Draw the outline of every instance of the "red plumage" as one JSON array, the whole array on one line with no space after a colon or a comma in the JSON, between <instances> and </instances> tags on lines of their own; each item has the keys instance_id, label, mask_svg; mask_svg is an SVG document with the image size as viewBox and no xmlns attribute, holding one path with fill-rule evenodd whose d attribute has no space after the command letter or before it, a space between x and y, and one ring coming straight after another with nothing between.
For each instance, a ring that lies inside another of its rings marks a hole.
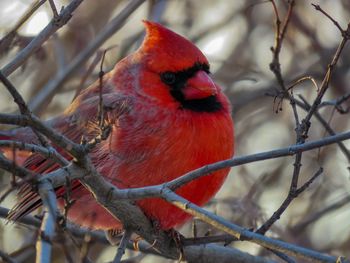
<instances>
[{"instance_id":1,"label":"red plumage","mask_svg":"<svg viewBox=\"0 0 350 263\"><path fill-rule=\"evenodd\" d=\"M139 187L164 183L202 166L232 157L233 153L233 124L230 114L231 110L228 100L219 87L213 83L208 73L209 69L208 61L199 49L186 39L156 23L145 21L147 33L141 48L118 63L113 70L103 78L103 103L109 108L108 119L113 125L108 139L98 144L90 154L92 160L98 171L107 179L120 188ZM97 134L96 127L99 98L99 85L97 81L79 95L62 115L48 122L52 127L77 143L83 137L92 138ZM68 218L75 223L92 228L109 229L123 228L121 223L109 214L105 209L98 205L91 194L76 181L73 185L71 197L75 202L68 212ZM178 194L198 205L203 205L213 197L222 185L230 169L225 169L193 181L177 190ZM153 220L157 221L162 229L168 229L183 224L190 216L174 206L158 198L149 198L137 202L146 215ZM22 193L24 197L11 216L15 218L31 211L42 204L36 195L25 189ZM60 167L51 161L33 153L25 162L26 167L41 173L46 173ZM36 142L28 127L11 131L9 137L28 142ZM58 195L62 195L64 190L59 190ZM58 202L63 206L63 199Z\"/></svg>"}]
</instances>

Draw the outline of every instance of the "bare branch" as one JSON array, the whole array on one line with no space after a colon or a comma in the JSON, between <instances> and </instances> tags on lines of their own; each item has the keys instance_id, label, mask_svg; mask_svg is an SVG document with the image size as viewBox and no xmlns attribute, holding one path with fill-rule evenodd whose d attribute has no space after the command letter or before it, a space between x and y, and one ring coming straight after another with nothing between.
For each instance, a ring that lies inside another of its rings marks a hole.
<instances>
[{"instance_id":1,"label":"bare branch","mask_svg":"<svg viewBox=\"0 0 350 263\"><path fill-rule=\"evenodd\" d=\"M70 4L61 11L59 16L53 19L24 49L19 52L13 60L1 69L1 73L6 76L8 76L19 67L24 64L27 59L36 51L37 51L46 40L60 28L68 22L72 16L72 14L83 1L84 0L73 0Z\"/></svg>"},{"instance_id":2,"label":"bare branch","mask_svg":"<svg viewBox=\"0 0 350 263\"><path fill-rule=\"evenodd\" d=\"M85 154L85 150L83 145L77 144L72 141L64 136L55 131L54 129L43 123L40 119L33 115L32 114L30 119L26 116L21 115L5 114L0 114L0 123L5 124L19 125L24 127L29 126L44 135L60 147L68 152L74 156L80 156Z\"/></svg>"},{"instance_id":3,"label":"bare branch","mask_svg":"<svg viewBox=\"0 0 350 263\"><path fill-rule=\"evenodd\" d=\"M170 201L169 196L164 194L169 192L166 187L162 186L157 189L154 187L146 187L147 190L145 195L144 189L130 189L124 190L118 189L110 183L104 181L102 177L86 175L80 180L94 193L98 202L107 208L110 212L118 217L122 221L125 226L130 228L142 236L147 237L146 240L152 243L152 234L146 230L150 227L146 222L149 222L143 215L138 212L135 212L136 207L122 200L123 198L128 199L135 197L141 198L160 195ZM242 237L262 245L267 248L275 250L293 256L310 257L315 260L321 258L325 259L323 255L316 252L310 253L299 248L286 246L274 241L271 243L265 244L266 240L262 239L260 235L256 234L252 235L250 231L244 230L237 226L233 226L233 230L226 227L228 223L220 219L220 229L234 235L237 238L242 239ZM195 207L194 212L188 210L189 202L183 200L178 203L172 203L196 216L217 227L217 225L213 223L218 218L211 214L208 216L207 211L201 216L202 210L195 210L200 208ZM305 148L319 146L313 142L300 145L295 145L294 147L286 148L286 154L289 154L301 147ZM322 144L334 140L335 135L322 140ZM341 135L350 138L350 132ZM329 260L334 260L334 257L326 256ZM140 222L145 222L146 225L140 226ZM160 251L164 251L164 247L160 246ZM130 220L130 213L132 213L133 220ZM173 193L170 196L173 201ZM135 223L138 227L135 230ZM125 222L127 217L129 220ZM327 263L331 261L323 261Z\"/></svg>"},{"instance_id":4,"label":"bare branch","mask_svg":"<svg viewBox=\"0 0 350 263\"><path fill-rule=\"evenodd\" d=\"M287 92L284 96L288 97L292 107L296 123L296 128L295 128L297 137L296 140L297 144L302 144L306 141L311 124L310 120L317 110L325 93L328 88L331 77L335 67L339 59L341 53L345 45L349 38L350 25L349 23L347 31L343 34L343 37L333 58L331 64L328 65L328 68L316 98L310 108L305 118L300 123L296 107L296 102L293 96ZM295 155L294 169L288 195L281 205L273 214L258 230L258 232L264 234L280 217L297 195L298 184L301 167L302 154L301 152ZM286 91L279 65L277 62L277 67L270 67L274 73L283 91ZM271 49L275 55L274 58L278 60L279 50ZM292 10L293 1L289 1L289 10ZM289 19L287 14L286 22ZM274 59L271 65L274 65Z\"/></svg>"},{"instance_id":5,"label":"bare branch","mask_svg":"<svg viewBox=\"0 0 350 263\"><path fill-rule=\"evenodd\" d=\"M139 188L127 189L120 189L116 192L111 193L111 198L126 199L139 199L141 198L158 196L164 187L175 190L189 182L210 173L229 167L233 167L249 163L288 156L301 152L307 151L329 145L341 141L350 139L350 131L332 136L326 137L322 139L305 143L300 145L298 144L279 149L243 156L230 159L207 165L192 171L178 178L164 184ZM66 178L67 176L70 180L84 178L87 174L85 171L74 163L66 167L49 173L42 178L48 178L55 188L56 187L66 184Z\"/></svg>"},{"instance_id":6,"label":"bare branch","mask_svg":"<svg viewBox=\"0 0 350 263\"><path fill-rule=\"evenodd\" d=\"M198 246L189 245L189 247L185 248L186 254L189 259L208 258L208 259L213 258L217 259L221 262L230 262L234 261L240 263L262 263L273 262L270 260L268 260L261 257L252 256L248 254L233 248L223 247L218 245L214 245ZM86 229L80 228L68 222L65 228L76 237L84 238L84 236L88 234L94 240L102 243L109 244L103 232L101 231L90 231ZM17 223L40 227L41 222L38 218L28 215L18 219ZM141 252L149 254L154 254L161 255L151 248L151 246L149 243L142 241L138 241L138 248ZM10 209L0 207L0 217L6 218ZM129 242L126 246L130 249L134 249L133 243Z\"/></svg>"},{"instance_id":7,"label":"bare branch","mask_svg":"<svg viewBox=\"0 0 350 263\"><path fill-rule=\"evenodd\" d=\"M319 11L323 14L330 20L333 22L333 23L339 30L342 34L345 32L336 20L332 18L329 14L320 7L320 5L314 4L312 3L311 5L318 11Z\"/></svg>"},{"instance_id":8,"label":"bare branch","mask_svg":"<svg viewBox=\"0 0 350 263\"><path fill-rule=\"evenodd\" d=\"M323 169L321 166L318 171L308 180L300 187L296 190L295 195L297 196L306 190L314 181L315 180L323 173Z\"/></svg>"},{"instance_id":9,"label":"bare branch","mask_svg":"<svg viewBox=\"0 0 350 263\"><path fill-rule=\"evenodd\" d=\"M327 122L321 115L317 110L314 115L314 116L326 130L329 135L335 135L336 133L330 126ZM297 99L295 99L295 101L296 105L303 109L304 111L308 112L311 106L306 100L303 96L299 95L301 101ZM341 150L348 161L350 164L350 153L349 151L342 141L337 142L337 143L340 149ZM328 105L339 105L337 100L341 101L342 104L344 97L346 101L348 96L348 94L345 95L333 101L330 101L322 102L319 108L321 107L321 105L324 107ZM274 96L276 95L268 94L266 95L270 96ZM349 97L350 99L350 95L349 93Z\"/></svg>"},{"instance_id":10,"label":"bare branch","mask_svg":"<svg viewBox=\"0 0 350 263\"><path fill-rule=\"evenodd\" d=\"M327 71L320 87L320 89L315 100L305 118L303 121L305 126L309 126L308 124L312 116L315 112L319 106L323 97L329 86L329 83L333 73L335 69L335 67L345 46L345 45L349 39L350 38L345 35L344 35L331 62L327 67ZM349 23L347 30L346 29L347 35L350 35L350 25ZM307 135L308 127L305 131Z\"/></svg>"},{"instance_id":11,"label":"bare branch","mask_svg":"<svg viewBox=\"0 0 350 263\"><path fill-rule=\"evenodd\" d=\"M62 155L58 154L56 150L54 148L50 147L49 149L35 144L30 144L18 141L6 140L0 140L0 148L4 147L8 147L15 148L19 150L29 151L30 152L34 153L38 153L49 159L53 158L56 162L63 166L65 166L69 164L69 163Z\"/></svg>"},{"instance_id":12,"label":"bare branch","mask_svg":"<svg viewBox=\"0 0 350 263\"><path fill-rule=\"evenodd\" d=\"M50 182L46 180L41 182L38 186L38 190L44 206L44 216L40 230L40 233L36 245L37 255L36 262L41 263L51 263L52 245L53 239L55 235L56 222L57 212L57 205L56 196L54 191Z\"/></svg>"},{"instance_id":13,"label":"bare branch","mask_svg":"<svg viewBox=\"0 0 350 263\"><path fill-rule=\"evenodd\" d=\"M12 96L15 102L18 106L20 111L23 115L27 115L29 118L31 114L24 100L17 90L8 79L4 76L2 72L0 70L0 80L5 86Z\"/></svg>"},{"instance_id":14,"label":"bare branch","mask_svg":"<svg viewBox=\"0 0 350 263\"><path fill-rule=\"evenodd\" d=\"M59 13L58 15L57 9L55 5L54 0L49 0L49 2L51 9L53 13L54 19L60 20L58 19L60 19L59 17Z\"/></svg>"},{"instance_id":15,"label":"bare branch","mask_svg":"<svg viewBox=\"0 0 350 263\"><path fill-rule=\"evenodd\" d=\"M62 86L63 82L69 78L77 69L81 67L98 48L110 37L122 27L127 19L145 0L133 0L126 6L124 10L111 21L96 37L94 41L90 42L86 48L80 52L80 54L62 71L45 86L40 93L35 96L29 103L29 107L36 113L39 109L40 105L45 101L50 100L52 96L57 89Z\"/></svg>"},{"instance_id":16,"label":"bare branch","mask_svg":"<svg viewBox=\"0 0 350 263\"><path fill-rule=\"evenodd\" d=\"M329 101L323 101L319 106L319 108L327 106L333 106L341 113L345 113L348 111L341 109L341 104L348 100L350 97L350 92L336 99Z\"/></svg>"},{"instance_id":17,"label":"bare branch","mask_svg":"<svg viewBox=\"0 0 350 263\"><path fill-rule=\"evenodd\" d=\"M36 174L30 170L29 170L18 165L14 162L7 159L0 153L0 168L1 168L7 171L16 175L17 176L22 178L33 179L37 178L37 174Z\"/></svg>"},{"instance_id":18,"label":"bare branch","mask_svg":"<svg viewBox=\"0 0 350 263\"><path fill-rule=\"evenodd\" d=\"M0 55L2 54L1 53L7 51L13 42L17 35L17 30L31 17L40 6L46 2L46 0L35 0L37 1L33 2L26 12L25 12L19 20L9 32L0 40Z\"/></svg>"},{"instance_id":19,"label":"bare branch","mask_svg":"<svg viewBox=\"0 0 350 263\"><path fill-rule=\"evenodd\" d=\"M330 135L335 135L336 133L330 126L327 122L321 115L318 111L315 111L314 116L323 126ZM303 96L299 95L301 96L299 96L302 101L296 100L297 105L307 111L311 108L311 105L305 100ZM344 155L347 159L350 164L350 152L344 144L343 142L337 142L341 151L342 151Z\"/></svg>"},{"instance_id":20,"label":"bare branch","mask_svg":"<svg viewBox=\"0 0 350 263\"><path fill-rule=\"evenodd\" d=\"M314 262L336 262L339 258L327 255L326 255L310 250L290 244L288 244L278 240L271 239L262 235L255 233L233 224L228 222L217 216L191 203L187 200L176 194L169 189L164 189L162 196L164 199L185 211L190 214L197 217L223 231L230 234L240 240L246 240L260 245L266 248L272 249L294 257L302 258L306 260L311 260Z\"/></svg>"},{"instance_id":21,"label":"bare branch","mask_svg":"<svg viewBox=\"0 0 350 263\"><path fill-rule=\"evenodd\" d=\"M263 234L265 234L276 221L280 219L280 217L283 213L288 207L292 201L296 198L304 191L309 187L314 180L322 174L323 170L321 167L304 185L299 188L292 191L289 191L287 196L280 206L266 222L260 227L256 230L256 233Z\"/></svg>"},{"instance_id":22,"label":"bare branch","mask_svg":"<svg viewBox=\"0 0 350 263\"><path fill-rule=\"evenodd\" d=\"M17 263L17 261L16 261L12 258L6 253L0 250L0 258L4 261L2 262L11 263Z\"/></svg>"},{"instance_id":23,"label":"bare branch","mask_svg":"<svg viewBox=\"0 0 350 263\"><path fill-rule=\"evenodd\" d=\"M340 208L341 207L350 203L350 196L346 194L346 196L339 200L325 207L319 211L306 217L302 222L292 227L292 231L299 232L304 231L306 227L310 225L312 223L318 220L328 213Z\"/></svg>"},{"instance_id":24,"label":"bare branch","mask_svg":"<svg viewBox=\"0 0 350 263\"><path fill-rule=\"evenodd\" d=\"M125 230L125 231L118 247L117 252L115 258L114 258L112 263L120 263L123 255L124 255L127 244L128 243L132 233L131 231Z\"/></svg>"}]
</instances>

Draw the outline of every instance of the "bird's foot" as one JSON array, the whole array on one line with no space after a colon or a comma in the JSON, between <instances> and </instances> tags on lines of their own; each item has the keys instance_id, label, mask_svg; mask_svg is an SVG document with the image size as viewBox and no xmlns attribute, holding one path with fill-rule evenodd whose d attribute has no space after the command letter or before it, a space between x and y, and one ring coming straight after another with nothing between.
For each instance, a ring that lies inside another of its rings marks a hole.
<instances>
[{"instance_id":1,"label":"bird's foot","mask_svg":"<svg viewBox=\"0 0 350 263\"><path fill-rule=\"evenodd\" d=\"M122 229L109 229L105 231L105 234L107 239L111 245L115 246L119 244L122 236L123 236L124 232L124 230Z\"/></svg>"},{"instance_id":2,"label":"bird's foot","mask_svg":"<svg viewBox=\"0 0 350 263\"><path fill-rule=\"evenodd\" d=\"M183 241L185 238L181 233L174 229L170 229L168 232L170 237L174 240L176 247L180 254L179 257L178 262L181 262L183 260L184 256Z\"/></svg>"}]
</instances>

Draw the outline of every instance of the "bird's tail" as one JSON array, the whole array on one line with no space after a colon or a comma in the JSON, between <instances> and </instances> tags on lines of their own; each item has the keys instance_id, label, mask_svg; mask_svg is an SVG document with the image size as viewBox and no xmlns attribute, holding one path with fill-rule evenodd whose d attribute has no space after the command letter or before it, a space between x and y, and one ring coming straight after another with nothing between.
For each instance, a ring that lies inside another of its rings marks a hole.
<instances>
[{"instance_id":1,"label":"bird's tail","mask_svg":"<svg viewBox=\"0 0 350 263\"><path fill-rule=\"evenodd\" d=\"M16 163L20 165L22 165L25 160L29 155L30 154L29 152L19 151L14 148L10 146L6 146L0 145L0 152L8 159L12 160L16 158ZM17 131L15 130L9 130L5 131L0 131L0 141L3 140L23 141L16 137ZM14 157L15 153L16 157Z\"/></svg>"},{"instance_id":2,"label":"bird's tail","mask_svg":"<svg viewBox=\"0 0 350 263\"><path fill-rule=\"evenodd\" d=\"M16 139L14 137L11 133L12 133L10 129L9 131L0 131L0 140L12 140ZM9 152L10 148L8 147L0 146L0 153L4 154L6 157L11 159L9 155Z\"/></svg>"},{"instance_id":3,"label":"bird's tail","mask_svg":"<svg viewBox=\"0 0 350 263\"><path fill-rule=\"evenodd\" d=\"M14 149L13 147L0 147L0 150L8 160L14 160L16 164L34 172L40 174L44 174L59 168L59 165L51 159L32 152ZM40 197L33 187L30 181L21 181L18 185L17 191L18 203L8 212L7 220L12 221L16 221L40 207L42 205L42 201ZM15 129L6 131L0 131L0 140L11 140L36 144L38 143L32 133L30 129L24 128ZM58 199L63 199L66 194L66 187L60 187L54 190ZM77 181L73 181L71 184L70 191L74 191L83 186Z\"/></svg>"},{"instance_id":4,"label":"bird's tail","mask_svg":"<svg viewBox=\"0 0 350 263\"><path fill-rule=\"evenodd\" d=\"M18 200L17 203L9 212L6 219L9 221L15 221L35 210L37 208L41 206L42 204L40 197L37 192L33 191L33 188L30 183L23 181L18 184L18 187L12 189L17 191L17 196ZM35 171L35 166L31 167L27 165L28 159L32 154L29 152L18 150L12 147L4 147L0 146L0 151L7 159L15 162L16 164L26 168L27 169ZM22 128L23 129L16 129L4 131L0 131L0 140L10 140L17 141L28 142L28 138L24 135L28 135L27 130Z\"/></svg>"}]
</instances>

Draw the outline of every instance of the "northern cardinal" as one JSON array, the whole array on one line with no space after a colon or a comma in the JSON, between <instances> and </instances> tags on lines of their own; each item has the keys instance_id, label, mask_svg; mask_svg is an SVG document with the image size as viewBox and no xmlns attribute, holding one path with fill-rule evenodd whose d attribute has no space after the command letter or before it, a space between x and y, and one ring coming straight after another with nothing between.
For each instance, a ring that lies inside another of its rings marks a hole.
<instances>
[{"instance_id":1,"label":"northern cardinal","mask_svg":"<svg viewBox=\"0 0 350 263\"><path fill-rule=\"evenodd\" d=\"M135 52L116 64L115 69L103 77L102 91L104 107L107 109L106 118L113 127L108 138L97 145L90 154L93 163L101 174L119 188L130 188L154 185L169 181L202 166L232 157L234 140L230 104L220 87L214 83L210 75L208 60L196 46L188 40L157 23L144 21L147 33L141 47ZM82 138L90 139L97 135L98 112L100 85L98 81L81 92L63 114L47 122L52 127L75 142L81 142ZM80 225L95 229L123 229L121 223L113 217L102 207L98 205L91 194L77 181L73 181L70 198L75 201L68 211L68 219ZM156 221L161 229L167 230L182 224L192 216L159 198L151 198L137 201L138 205L150 219ZM194 203L202 206L214 196L222 185L230 169L225 169L192 181L175 192ZM42 204L38 195L28 188L21 192L21 200L9 217L15 219L34 210ZM56 163L37 154L31 154L24 163L26 167L40 173L45 173L60 168ZM34 143L38 143L36 137L29 128L20 128L5 132L1 132L0 139L11 139ZM65 187L57 190L60 208L64 205L63 196ZM71 159L63 150L59 149L64 156ZM7 156L11 156L9 149L6 150Z\"/></svg>"}]
</instances>

